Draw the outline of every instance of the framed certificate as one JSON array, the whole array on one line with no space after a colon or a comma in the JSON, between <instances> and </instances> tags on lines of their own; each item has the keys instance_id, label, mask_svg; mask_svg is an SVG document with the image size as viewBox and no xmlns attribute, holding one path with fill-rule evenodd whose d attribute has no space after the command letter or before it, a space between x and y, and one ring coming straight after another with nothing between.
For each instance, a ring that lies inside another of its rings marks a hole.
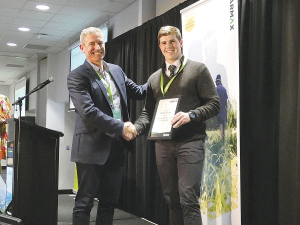
<instances>
[{"instance_id":1,"label":"framed certificate","mask_svg":"<svg viewBox=\"0 0 300 225\"><path fill-rule=\"evenodd\" d=\"M157 101L149 132L148 139L158 140L167 139L165 140L170 140L172 136L172 131L173 129L171 124L171 120L174 116L176 113L180 97L178 96L173 96L175 97L163 98L159 98Z\"/></svg>"}]
</instances>

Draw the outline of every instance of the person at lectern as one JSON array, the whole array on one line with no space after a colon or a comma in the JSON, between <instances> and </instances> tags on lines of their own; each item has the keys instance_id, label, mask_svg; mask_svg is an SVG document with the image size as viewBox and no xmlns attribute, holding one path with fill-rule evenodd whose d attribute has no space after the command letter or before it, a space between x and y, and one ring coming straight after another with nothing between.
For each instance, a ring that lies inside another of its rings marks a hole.
<instances>
[{"instance_id":1,"label":"person at lectern","mask_svg":"<svg viewBox=\"0 0 300 225\"><path fill-rule=\"evenodd\" d=\"M219 98L213 81L209 71L206 66L202 63L189 60L183 56L181 51L183 43L179 29L172 26L164 26L159 30L158 37L158 43L165 60L162 64L162 68L152 74L148 80L147 94L145 106L139 118L134 124L138 135L146 134L150 127L151 122L154 117L155 107L160 98L166 99L176 96L180 96L177 107L177 113L170 120L170 124L173 128L171 140L155 140L156 161L164 195L167 204L169 208L170 222L171 225L202 225L199 201L201 180L205 156L206 120L218 114L220 107Z\"/></svg>"},{"instance_id":2,"label":"person at lectern","mask_svg":"<svg viewBox=\"0 0 300 225\"><path fill-rule=\"evenodd\" d=\"M9 100L6 96L0 94L0 161L3 159L6 159L7 145L7 137L8 139L7 132L7 128L5 120L10 118L12 116L11 107ZM2 171L2 167L0 162L0 173Z\"/></svg>"},{"instance_id":3,"label":"person at lectern","mask_svg":"<svg viewBox=\"0 0 300 225\"><path fill-rule=\"evenodd\" d=\"M146 95L147 84L142 85L138 85L128 78L119 66L105 62L103 59L105 55L105 47L102 29L91 27L82 31L80 37L80 49L86 55L86 59L83 65L70 72L67 78L67 82L69 93L74 104L77 115L73 139L71 154L71 161L76 163L78 178L78 189L73 210L73 225L88 225L95 196L99 199L97 212L96 225L112 225L113 221L114 209L118 202L122 178L124 161L123 142L124 139L129 140L136 135L134 127L129 121L129 117L127 103L127 98L143 100Z\"/></svg>"}]
</instances>

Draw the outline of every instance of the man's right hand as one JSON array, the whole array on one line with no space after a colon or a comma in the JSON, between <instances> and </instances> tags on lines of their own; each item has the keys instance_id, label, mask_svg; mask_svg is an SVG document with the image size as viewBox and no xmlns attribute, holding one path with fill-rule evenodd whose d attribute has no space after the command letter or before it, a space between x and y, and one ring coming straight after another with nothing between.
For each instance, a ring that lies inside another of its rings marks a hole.
<instances>
[{"instance_id":1,"label":"man's right hand","mask_svg":"<svg viewBox=\"0 0 300 225\"><path fill-rule=\"evenodd\" d=\"M125 140L129 141L133 139L137 136L137 132L135 127L132 123L128 121L129 122L125 122L124 124L124 128L123 131L122 136Z\"/></svg>"}]
</instances>

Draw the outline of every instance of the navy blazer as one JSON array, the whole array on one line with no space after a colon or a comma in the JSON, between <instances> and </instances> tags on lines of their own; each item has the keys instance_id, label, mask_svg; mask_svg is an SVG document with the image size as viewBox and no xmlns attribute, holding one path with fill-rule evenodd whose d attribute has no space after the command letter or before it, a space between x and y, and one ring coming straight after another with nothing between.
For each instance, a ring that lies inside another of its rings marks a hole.
<instances>
[{"instance_id":1,"label":"navy blazer","mask_svg":"<svg viewBox=\"0 0 300 225\"><path fill-rule=\"evenodd\" d=\"M83 163L103 165L107 160L110 151L113 138L119 139L122 135L124 125L124 121L129 121L129 116L127 104L127 97L140 100L145 99L147 84L141 85L139 86L129 79L120 67L116 65L107 63L111 76L115 83L120 93L123 121L114 119L112 110L110 106L110 101L106 88L103 84L98 75L89 63L86 60L85 63L69 73L67 78L67 82L69 93L74 105L77 115L73 139L71 155L71 161Z\"/></svg>"}]
</instances>

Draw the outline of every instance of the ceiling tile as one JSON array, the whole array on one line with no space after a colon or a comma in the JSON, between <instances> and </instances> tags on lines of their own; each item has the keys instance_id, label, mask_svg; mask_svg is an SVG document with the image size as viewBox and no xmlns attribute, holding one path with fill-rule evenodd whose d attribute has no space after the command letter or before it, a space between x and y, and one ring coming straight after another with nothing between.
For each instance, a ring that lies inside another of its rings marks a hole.
<instances>
[{"instance_id":1,"label":"ceiling tile","mask_svg":"<svg viewBox=\"0 0 300 225\"><path fill-rule=\"evenodd\" d=\"M68 34L70 32L68 31L62 30L52 29L42 28L40 31L40 33L48 34L49 35L58 36L62 37Z\"/></svg>"},{"instance_id":2,"label":"ceiling tile","mask_svg":"<svg viewBox=\"0 0 300 225\"><path fill-rule=\"evenodd\" d=\"M1 51L8 52L13 53L11 54L15 53L19 53L20 51L23 47L22 45L19 45L12 47L6 45L7 42L3 42L3 44L1 40L0 45Z\"/></svg>"},{"instance_id":3,"label":"ceiling tile","mask_svg":"<svg viewBox=\"0 0 300 225\"><path fill-rule=\"evenodd\" d=\"M113 15L113 13L102 12L98 14L98 15L87 20L82 24L84 28L92 26L100 27L98 26L105 21L107 21L108 17L111 18Z\"/></svg>"},{"instance_id":4,"label":"ceiling tile","mask_svg":"<svg viewBox=\"0 0 300 225\"><path fill-rule=\"evenodd\" d=\"M64 45L63 43L66 42L64 43L69 43L70 47L74 42L79 42L81 31L80 29L80 32L71 32L63 38L60 42L55 45L56 46L61 46L61 44Z\"/></svg>"},{"instance_id":5,"label":"ceiling tile","mask_svg":"<svg viewBox=\"0 0 300 225\"><path fill-rule=\"evenodd\" d=\"M40 53L42 54L46 51L35 49L33 49L23 48L19 51L22 53L35 54L39 54Z\"/></svg>"},{"instance_id":6,"label":"ceiling tile","mask_svg":"<svg viewBox=\"0 0 300 225\"><path fill-rule=\"evenodd\" d=\"M56 46L50 47L48 50L47 48L47 52L52 53L58 53L69 46L69 44L65 43L65 46L63 47L54 47Z\"/></svg>"},{"instance_id":7,"label":"ceiling tile","mask_svg":"<svg viewBox=\"0 0 300 225\"><path fill-rule=\"evenodd\" d=\"M15 18L13 22L11 23L18 25L28 27L43 27L47 22L48 21L36 20L31 19L19 18Z\"/></svg>"},{"instance_id":8,"label":"ceiling tile","mask_svg":"<svg viewBox=\"0 0 300 225\"><path fill-rule=\"evenodd\" d=\"M46 3L61 4L65 4L69 2L69 0L39 0L38 3Z\"/></svg>"},{"instance_id":9,"label":"ceiling tile","mask_svg":"<svg viewBox=\"0 0 300 225\"><path fill-rule=\"evenodd\" d=\"M0 7L0 15L3 16L11 16L13 17L18 15L20 11L21 10L16 8Z\"/></svg>"},{"instance_id":10,"label":"ceiling tile","mask_svg":"<svg viewBox=\"0 0 300 225\"><path fill-rule=\"evenodd\" d=\"M82 7L77 7L65 5L66 6L63 6L61 10L60 10L58 14L69 15L73 16L77 16L80 15L80 17L85 18L90 18L94 16L99 13L99 10L94 9L90 9L86 8L87 9L82 9Z\"/></svg>"},{"instance_id":11,"label":"ceiling tile","mask_svg":"<svg viewBox=\"0 0 300 225\"><path fill-rule=\"evenodd\" d=\"M113 12L115 13L120 11L126 8L129 4L120 3L112 1L111 1L108 6L104 9L102 10L104 11Z\"/></svg>"},{"instance_id":12,"label":"ceiling tile","mask_svg":"<svg viewBox=\"0 0 300 225\"><path fill-rule=\"evenodd\" d=\"M25 3L28 1L26 0L0 0L0 8L6 7L17 8L22 8Z\"/></svg>"},{"instance_id":13,"label":"ceiling tile","mask_svg":"<svg viewBox=\"0 0 300 225\"><path fill-rule=\"evenodd\" d=\"M2 16L1 14L0 19L1 22L0 23L4 23L9 24L14 20L14 17L6 16Z\"/></svg>"},{"instance_id":14,"label":"ceiling tile","mask_svg":"<svg viewBox=\"0 0 300 225\"><path fill-rule=\"evenodd\" d=\"M9 71L5 69L0 69L0 81L6 81L6 80L11 78L15 75L19 75L19 74L16 70L15 72Z\"/></svg>"},{"instance_id":15,"label":"ceiling tile","mask_svg":"<svg viewBox=\"0 0 300 225\"><path fill-rule=\"evenodd\" d=\"M83 23L83 22L87 19L79 16L73 16L67 15L57 14L49 21L54 22L61 22L70 24L74 24L78 25Z\"/></svg>"},{"instance_id":16,"label":"ceiling tile","mask_svg":"<svg viewBox=\"0 0 300 225\"><path fill-rule=\"evenodd\" d=\"M15 31L19 32L19 35L22 35L28 33L38 33L41 28L37 27L31 27L33 26L28 27L26 27L30 29L30 31L26 32L19 31L18 28L20 27L24 27L26 26L22 26L14 24L9 24L6 26L6 30ZM1 30L1 26L0 28Z\"/></svg>"},{"instance_id":17,"label":"ceiling tile","mask_svg":"<svg viewBox=\"0 0 300 225\"><path fill-rule=\"evenodd\" d=\"M6 41L5 43L0 43L1 52L2 51L14 53L16 53L20 52L20 51L23 47L24 46L20 45L12 47L6 45Z\"/></svg>"},{"instance_id":18,"label":"ceiling tile","mask_svg":"<svg viewBox=\"0 0 300 225\"><path fill-rule=\"evenodd\" d=\"M36 41L40 40L45 41L57 42L61 40L62 38L62 36L45 35L41 34L36 34L32 40L30 41Z\"/></svg>"},{"instance_id":19,"label":"ceiling tile","mask_svg":"<svg viewBox=\"0 0 300 225\"><path fill-rule=\"evenodd\" d=\"M32 60L32 62L27 63L22 70L23 72L25 70L30 71L35 68L36 68L37 64L36 60Z\"/></svg>"},{"instance_id":20,"label":"ceiling tile","mask_svg":"<svg viewBox=\"0 0 300 225\"><path fill-rule=\"evenodd\" d=\"M12 59L16 58L20 60L22 59L23 60L27 60L31 58L31 54L24 54L18 53L4 52L0 52L1 56L0 54L0 64L3 60L7 59L5 60L14 60Z\"/></svg>"},{"instance_id":21,"label":"ceiling tile","mask_svg":"<svg viewBox=\"0 0 300 225\"><path fill-rule=\"evenodd\" d=\"M24 9L29 10L33 10L38 12L42 12L42 11L37 9L36 6L36 5L41 4L41 2L31 1L27 1L23 8ZM48 4L48 0L47 3L46 1L47 5L51 8L45 12L50 13L58 13L61 8L62 8L64 3L53 4L53 3Z\"/></svg>"},{"instance_id":22,"label":"ceiling tile","mask_svg":"<svg viewBox=\"0 0 300 225\"><path fill-rule=\"evenodd\" d=\"M72 42L71 44L69 40L63 40L65 41L61 41L57 43L53 46L50 48L54 48L62 50L70 46L71 46Z\"/></svg>"},{"instance_id":23,"label":"ceiling tile","mask_svg":"<svg viewBox=\"0 0 300 225\"><path fill-rule=\"evenodd\" d=\"M67 31L71 31L78 26L75 24L60 23L54 22L49 22L43 27L46 29L53 29Z\"/></svg>"},{"instance_id":24,"label":"ceiling tile","mask_svg":"<svg viewBox=\"0 0 300 225\"><path fill-rule=\"evenodd\" d=\"M99 1L91 0L83 0L85 1L79 0L71 0L65 5L68 5L76 7L81 7L94 9L98 9L102 11L104 11L107 6L109 5L110 1L108 0L97 0Z\"/></svg>"},{"instance_id":25,"label":"ceiling tile","mask_svg":"<svg viewBox=\"0 0 300 225\"><path fill-rule=\"evenodd\" d=\"M56 14L44 12L40 12L31 10L21 10L17 17L24 18L26 18L34 20L43 20L48 21Z\"/></svg>"},{"instance_id":26,"label":"ceiling tile","mask_svg":"<svg viewBox=\"0 0 300 225\"><path fill-rule=\"evenodd\" d=\"M72 6L88 8L93 9L97 9L104 12L119 12L119 11L124 9L125 8L130 4L126 3L112 1L108 1L106 0L104 1L86 0L83 1L81 0L71 0L66 4L68 5L72 5Z\"/></svg>"},{"instance_id":27,"label":"ceiling tile","mask_svg":"<svg viewBox=\"0 0 300 225\"><path fill-rule=\"evenodd\" d=\"M134 2L136 0L114 0L114 2L118 2L130 4Z\"/></svg>"},{"instance_id":28,"label":"ceiling tile","mask_svg":"<svg viewBox=\"0 0 300 225\"><path fill-rule=\"evenodd\" d=\"M0 23L0 39L2 37L4 32L7 30L9 30L9 29L11 25L9 24Z\"/></svg>"},{"instance_id":29,"label":"ceiling tile","mask_svg":"<svg viewBox=\"0 0 300 225\"><path fill-rule=\"evenodd\" d=\"M40 40L35 39L33 40L28 42L28 44L38 45L39 46L48 46L48 48L45 50L48 51L49 47L50 47L54 45L56 42L52 41Z\"/></svg>"},{"instance_id":30,"label":"ceiling tile","mask_svg":"<svg viewBox=\"0 0 300 225\"><path fill-rule=\"evenodd\" d=\"M22 64L13 64L12 63L4 65L9 68L22 68L26 65Z\"/></svg>"},{"instance_id":31,"label":"ceiling tile","mask_svg":"<svg viewBox=\"0 0 300 225\"><path fill-rule=\"evenodd\" d=\"M48 49L50 47L46 45L39 45L38 43L34 42L34 44L29 43L24 46L23 48L26 49L42 50L44 51Z\"/></svg>"},{"instance_id":32,"label":"ceiling tile","mask_svg":"<svg viewBox=\"0 0 300 225\"><path fill-rule=\"evenodd\" d=\"M4 35L0 42L0 47L1 51L14 52L19 52L24 45L30 41L30 38L24 38L8 36ZM12 43L10 42L18 44L16 45L18 46L8 46L7 43Z\"/></svg>"},{"instance_id":33,"label":"ceiling tile","mask_svg":"<svg viewBox=\"0 0 300 225\"><path fill-rule=\"evenodd\" d=\"M36 35L33 33L25 32L17 31L19 30L13 31L9 30L4 33L4 37L3 38L7 41L20 40L24 40L25 42L33 38Z\"/></svg>"},{"instance_id":34,"label":"ceiling tile","mask_svg":"<svg viewBox=\"0 0 300 225\"><path fill-rule=\"evenodd\" d=\"M64 49L68 49L75 43L79 43L79 37L82 29L92 26L98 27L110 18L133 2L138 0L0 0L0 80L7 79L4 85L8 85L8 82L12 82L32 70L36 68L37 62L33 58L35 55L44 56L48 53L57 53ZM28 44L46 46L51 46L44 50L23 48ZM36 9L36 4L46 4L51 8L45 12ZM6 63L17 64L23 62L24 68L6 68ZM17 29L22 26L30 28L30 32L22 32ZM12 47L7 46L7 42L15 42L18 46ZM16 57L22 57L22 61L17 61ZM39 34L47 34L47 36L39 36Z\"/></svg>"}]
</instances>

